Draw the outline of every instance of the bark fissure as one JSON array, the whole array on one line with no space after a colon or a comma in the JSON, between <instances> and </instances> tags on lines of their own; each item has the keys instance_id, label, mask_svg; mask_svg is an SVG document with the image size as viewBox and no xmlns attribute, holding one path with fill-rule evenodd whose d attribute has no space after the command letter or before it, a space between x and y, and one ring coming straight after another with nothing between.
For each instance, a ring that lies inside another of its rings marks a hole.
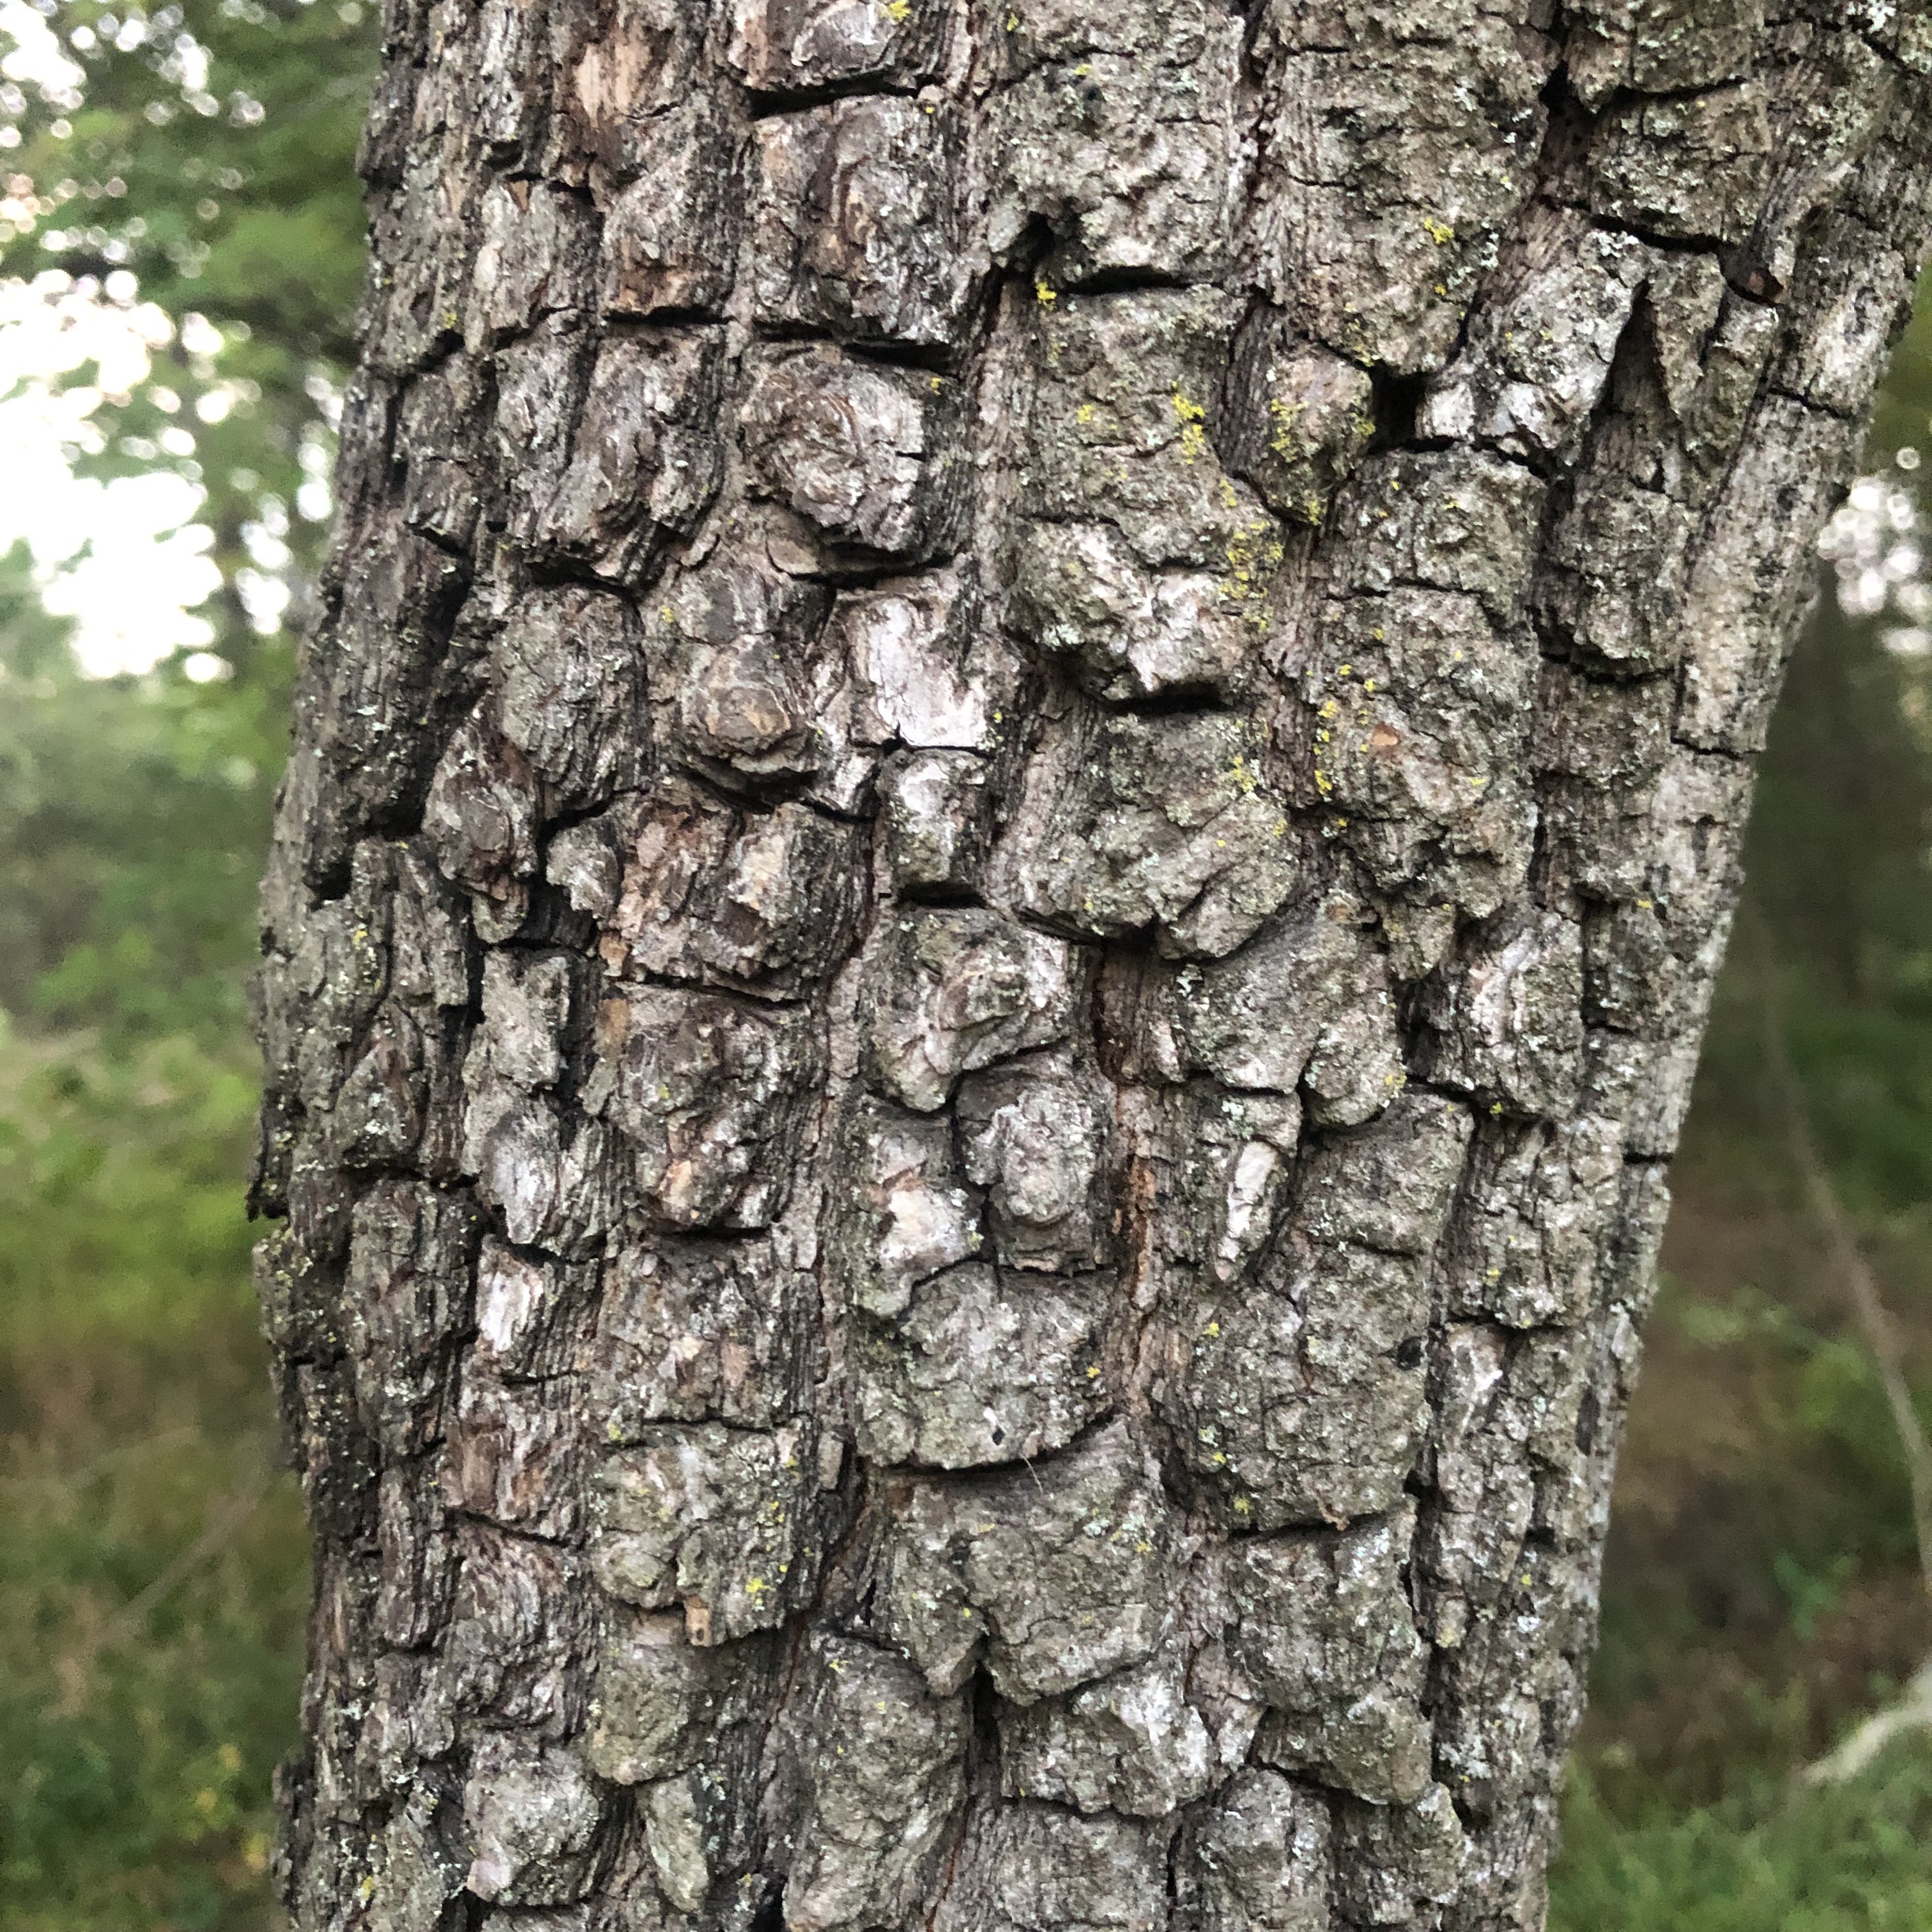
<instances>
[{"instance_id":1,"label":"bark fissure","mask_svg":"<svg viewBox=\"0 0 1932 1932\"><path fill-rule=\"evenodd\" d=\"M394 0L366 142L374 257L338 475L341 514L265 894L262 1308L318 1546L305 1754L286 1778L285 1888L302 1932L528 1924L548 1932L1307 1932L1537 1928L1562 1750L1580 1709L1611 1466L1766 715L1810 581L1807 558L1911 286L1924 224L1932 36L1849 28L1827 6L1533 5L1030 0Z\"/></svg>"}]
</instances>

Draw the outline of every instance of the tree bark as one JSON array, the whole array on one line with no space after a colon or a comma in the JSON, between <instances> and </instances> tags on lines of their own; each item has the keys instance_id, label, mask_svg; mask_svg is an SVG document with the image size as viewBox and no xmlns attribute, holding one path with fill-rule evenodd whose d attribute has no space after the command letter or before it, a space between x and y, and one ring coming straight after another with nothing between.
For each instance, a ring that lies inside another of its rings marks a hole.
<instances>
[{"instance_id":1,"label":"tree bark","mask_svg":"<svg viewBox=\"0 0 1932 1932\"><path fill-rule=\"evenodd\" d=\"M1612 1462L1766 717L1925 229L1932 28L1916 8L1736 0L395 0L366 146L375 260L342 436L340 528L265 895L262 1299L318 1552L304 1754L287 1774L286 1895L299 1928L659 1932L1538 1927L1561 1760L1581 1707Z\"/></svg>"}]
</instances>

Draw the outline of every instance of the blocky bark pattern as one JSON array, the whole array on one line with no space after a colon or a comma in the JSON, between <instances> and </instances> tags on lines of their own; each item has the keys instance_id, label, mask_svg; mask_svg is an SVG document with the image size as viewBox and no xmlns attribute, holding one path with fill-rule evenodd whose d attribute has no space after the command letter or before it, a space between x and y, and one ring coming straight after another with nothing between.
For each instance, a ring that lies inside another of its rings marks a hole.
<instances>
[{"instance_id":1,"label":"blocky bark pattern","mask_svg":"<svg viewBox=\"0 0 1932 1932\"><path fill-rule=\"evenodd\" d=\"M1580 1710L1611 1465L1767 709L1926 224L1932 29L1920 8L1807 0L394 0L367 145L375 241L325 618L308 651L265 920L262 1304L319 1552L304 1754L288 1773L285 1885L302 1932L1363 1932L1371 1926L1533 1932L1562 1755Z\"/></svg>"}]
</instances>

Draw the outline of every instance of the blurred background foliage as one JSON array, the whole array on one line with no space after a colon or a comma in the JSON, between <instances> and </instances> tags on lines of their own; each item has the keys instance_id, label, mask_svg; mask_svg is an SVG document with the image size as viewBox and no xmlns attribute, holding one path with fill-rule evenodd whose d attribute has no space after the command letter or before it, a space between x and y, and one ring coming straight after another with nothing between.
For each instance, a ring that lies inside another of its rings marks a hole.
<instances>
[{"instance_id":1,"label":"blurred background foliage","mask_svg":"<svg viewBox=\"0 0 1932 1932\"><path fill-rule=\"evenodd\" d=\"M68 454L82 472L109 478L170 468L196 487L220 584L205 608L208 642L139 676L82 677L22 547L0 557L0 1925L8 1932L237 1932L268 1924L272 1770L293 1740L308 1579L306 1544L292 1483L280 1470L247 1270L250 1234L238 1204L256 1087L246 1012L256 886L285 738L295 631L325 533L333 412L350 356L363 236L353 152L374 54L376 21L353 0L187 0L158 8L44 3L0 17L14 56L0 62L0 275L32 284L46 302L120 310L153 346L147 380L116 394L86 364L63 380L100 392Z\"/></svg>"},{"instance_id":2,"label":"blurred background foliage","mask_svg":"<svg viewBox=\"0 0 1932 1932\"><path fill-rule=\"evenodd\" d=\"M351 163L375 28L358 0L185 0L157 9L2 0L0 272L53 302L124 310L152 346L148 376L116 392L85 366L63 380L96 391L69 455L82 470L110 477L171 468L196 488L220 584L204 610L209 640L140 676L84 678L24 548L0 555L0 1932L237 1932L268 1925L272 1767L293 1740L308 1568L293 1486L277 1469L239 1203L255 1078L244 1008L256 879L283 742L292 648L328 509L326 482L360 269L361 214ZM1792 1774L1891 1697L1932 1650L1900 1450L1819 1232L1803 1208L1761 1042L1766 975L1775 974L1814 1127L1905 1334L1913 1384L1932 1394L1932 642L1914 472L1932 431L1932 304L1896 356L1861 484L1830 541L1838 582L1801 644L1766 764L1750 848L1751 926L1720 986L1620 1483L1592 1712L1575 1758L1552 1922L1565 1932L1829 1932L1932 1925L1932 1744L1908 1738L1849 1786L1814 1791Z\"/></svg>"}]
</instances>

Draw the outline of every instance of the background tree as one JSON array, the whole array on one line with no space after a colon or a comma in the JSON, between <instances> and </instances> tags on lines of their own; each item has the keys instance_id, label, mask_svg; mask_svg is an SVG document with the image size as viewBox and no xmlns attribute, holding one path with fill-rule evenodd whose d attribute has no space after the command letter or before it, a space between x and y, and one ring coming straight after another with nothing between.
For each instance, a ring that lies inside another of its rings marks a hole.
<instances>
[{"instance_id":1,"label":"background tree","mask_svg":"<svg viewBox=\"0 0 1932 1932\"><path fill-rule=\"evenodd\" d=\"M1556 1772L1580 1708L1610 1464L1768 703L1924 230L1920 29L1586 11L1551 34L1474 10L1131 9L1102 27L1058 10L742 5L398 19L367 145L377 260L325 617L305 663L266 914L264 1296L319 1552L305 1761L290 1780L290 1897L299 1924L412 1925L538 1908L638 1924L1539 1924Z\"/></svg>"}]
</instances>

